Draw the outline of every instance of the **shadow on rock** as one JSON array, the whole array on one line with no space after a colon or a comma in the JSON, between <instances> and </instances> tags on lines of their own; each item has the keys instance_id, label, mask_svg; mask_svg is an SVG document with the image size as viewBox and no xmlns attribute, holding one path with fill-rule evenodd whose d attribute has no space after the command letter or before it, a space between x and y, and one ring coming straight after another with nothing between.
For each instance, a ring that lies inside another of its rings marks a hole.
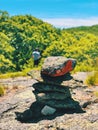
<instances>
[{"instance_id":1,"label":"shadow on rock","mask_svg":"<svg viewBox=\"0 0 98 130\"><path fill-rule=\"evenodd\" d=\"M22 123L36 123L42 120L51 120L56 118L57 117L61 116L65 114L70 114L77 113L81 114L79 113L84 113L86 112L82 110L77 101L75 101L74 100L75 104L77 102L77 104L76 108L72 109L71 108L69 109L63 109L65 108L61 109L56 109L56 112L54 114L50 115L45 115L41 114L41 110L43 109L45 105L42 104L36 101L37 102L32 103L32 104L29 109L25 110L23 113L17 112L15 112L16 116L16 119Z\"/></svg>"},{"instance_id":2,"label":"shadow on rock","mask_svg":"<svg viewBox=\"0 0 98 130\"><path fill-rule=\"evenodd\" d=\"M50 77L42 75L44 77L42 77L44 81L42 82L38 82L34 84L33 85L34 90L33 92L36 98L36 102L32 103L32 104L29 109L25 111L22 113L16 112L16 119L21 122L30 123L36 123L42 120L51 120L57 118L55 117L61 116L65 114L81 113L85 113L84 112L80 106L78 102L72 99L70 91L68 86L63 86L62 87L61 82L65 80L70 80L72 78L70 74L59 77ZM46 114L47 113L43 113L43 111L46 106L50 107L50 109L47 109L46 111L50 112L51 113ZM50 111L50 110L51 109L55 111L56 112L52 113ZM50 82L52 81L53 83ZM48 84L47 82L48 80Z\"/></svg>"},{"instance_id":3,"label":"shadow on rock","mask_svg":"<svg viewBox=\"0 0 98 130\"><path fill-rule=\"evenodd\" d=\"M69 74L71 73L68 73L64 75L56 77L52 77L41 73L41 77L44 81L45 82L51 82L60 84L64 81L67 81L73 79L73 77Z\"/></svg>"}]
</instances>

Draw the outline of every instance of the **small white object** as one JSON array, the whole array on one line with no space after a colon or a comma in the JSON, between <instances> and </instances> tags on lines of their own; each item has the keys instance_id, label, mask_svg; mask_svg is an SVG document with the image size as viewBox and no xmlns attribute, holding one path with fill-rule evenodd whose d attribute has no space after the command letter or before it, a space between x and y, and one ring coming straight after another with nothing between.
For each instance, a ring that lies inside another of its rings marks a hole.
<instances>
[{"instance_id":1,"label":"small white object","mask_svg":"<svg viewBox=\"0 0 98 130\"><path fill-rule=\"evenodd\" d=\"M41 114L46 115L51 115L55 113L56 109L46 105L47 106L43 106L45 107L41 110Z\"/></svg>"}]
</instances>

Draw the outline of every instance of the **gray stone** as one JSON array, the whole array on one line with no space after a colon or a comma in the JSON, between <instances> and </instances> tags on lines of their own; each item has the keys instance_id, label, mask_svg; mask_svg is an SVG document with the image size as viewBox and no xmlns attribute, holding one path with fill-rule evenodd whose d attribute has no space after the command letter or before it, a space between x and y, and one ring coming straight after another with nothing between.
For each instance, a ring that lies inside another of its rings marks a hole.
<instances>
[{"instance_id":1,"label":"gray stone","mask_svg":"<svg viewBox=\"0 0 98 130\"><path fill-rule=\"evenodd\" d=\"M43 106L45 107L41 110L41 114L44 115L51 115L55 113L56 111L56 109L46 105L47 106Z\"/></svg>"}]
</instances>

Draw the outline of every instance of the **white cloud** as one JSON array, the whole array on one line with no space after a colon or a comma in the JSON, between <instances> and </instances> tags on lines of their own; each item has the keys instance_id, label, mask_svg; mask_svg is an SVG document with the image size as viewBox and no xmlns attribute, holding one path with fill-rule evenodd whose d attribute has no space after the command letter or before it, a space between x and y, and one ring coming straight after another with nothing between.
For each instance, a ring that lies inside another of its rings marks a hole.
<instances>
[{"instance_id":1,"label":"white cloud","mask_svg":"<svg viewBox=\"0 0 98 130\"><path fill-rule=\"evenodd\" d=\"M91 18L86 18L82 19L68 18L54 18L44 19L42 20L51 24L56 27L65 28L73 27L82 26L89 26L98 24L98 17L93 18L95 17Z\"/></svg>"}]
</instances>

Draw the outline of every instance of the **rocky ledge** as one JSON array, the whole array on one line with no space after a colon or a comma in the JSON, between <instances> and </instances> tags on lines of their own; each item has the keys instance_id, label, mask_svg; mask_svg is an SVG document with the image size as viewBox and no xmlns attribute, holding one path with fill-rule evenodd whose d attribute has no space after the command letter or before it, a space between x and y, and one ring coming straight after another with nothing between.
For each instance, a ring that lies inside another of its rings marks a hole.
<instances>
[{"instance_id":1,"label":"rocky ledge","mask_svg":"<svg viewBox=\"0 0 98 130\"><path fill-rule=\"evenodd\" d=\"M39 82L29 77L30 78L21 78L21 82L19 81L19 77L17 80L15 79L6 80L1 80L6 84L10 82L10 85L12 85L14 81L19 86L21 85L26 86L21 89L17 89L16 91L9 93L3 97L0 97L0 130L98 130L98 98L96 94L97 91L98 93L98 86L94 86L90 87L86 86L83 81L84 81L83 77L85 77L82 72L79 76L78 74L70 76L70 78L66 77L64 77L65 80L60 81L61 85L64 86L68 86L68 88L64 88L64 91L63 91L62 95L57 96L63 89L63 88L59 89L56 87L53 88L56 89L54 96L50 92L50 94L44 91L42 92L35 91L35 86L39 84ZM61 108L55 107L59 104L63 104L67 102L69 101L67 100L71 100L71 105L73 108L74 104L73 106L74 102L76 107L77 106L79 106L74 109L70 107L66 109L65 107ZM45 111L48 107L48 110L53 111L53 114L48 115L44 115L43 112L43 107ZM40 103L42 102L48 99L49 102ZM59 103L58 98L61 98L60 102L64 102L63 103ZM57 101L57 102L54 107L54 104L52 103ZM50 103L52 97L54 101ZM56 91L60 89L60 92ZM53 83L51 79L51 84L52 84ZM55 79L53 79L57 81L59 80ZM49 91L51 87L51 86L50 84L50 86ZM57 86L58 82L56 82ZM49 105L52 104L53 106ZM52 107L53 109L50 108Z\"/></svg>"}]
</instances>

